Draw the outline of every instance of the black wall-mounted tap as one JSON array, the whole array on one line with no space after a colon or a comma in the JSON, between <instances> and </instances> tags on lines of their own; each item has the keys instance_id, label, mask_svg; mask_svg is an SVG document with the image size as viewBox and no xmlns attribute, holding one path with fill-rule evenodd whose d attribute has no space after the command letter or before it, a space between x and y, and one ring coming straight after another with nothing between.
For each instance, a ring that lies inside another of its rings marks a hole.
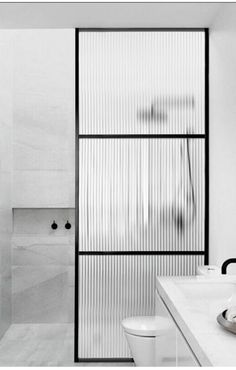
<instances>
[{"instance_id":1,"label":"black wall-mounted tap","mask_svg":"<svg viewBox=\"0 0 236 370\"><path fill-rule=\"evenodd\" d=\"M227 269L228 265L232 263L236 263L236 258L231 258L229 259L228 259L225 261L224 262L222 265L221 270L222 274L226 274Z\"/></svg>"},{"instance_id":2,"label":"black wall-mounted tap","mask_svg":"<svg viewBox=\"0 0 236 370\"><path fill-rule=\"evenodd\" d=\"M71 227L71 225L67 219L67 223L65 224L65 228L68 229L72 228Z\"/></svg>"},{"instance_id":3,"label":"black wall-mounted tap","mask_svg":"<svg viewBox=\"0 0 236 370\"><path fill-rule=\"evenodd\" d=\"M54 231L55 230L59 227L58 226L55 221L55 219L51 225L51 227Z\"/></svg>"}]
</instances>

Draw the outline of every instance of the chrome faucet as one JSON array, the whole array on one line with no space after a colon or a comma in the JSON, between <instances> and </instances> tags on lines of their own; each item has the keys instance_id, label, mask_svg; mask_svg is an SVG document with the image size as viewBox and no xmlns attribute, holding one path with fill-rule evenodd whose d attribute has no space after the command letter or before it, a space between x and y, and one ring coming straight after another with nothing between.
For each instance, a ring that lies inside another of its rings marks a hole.
<instances>
[{"instance_id":1,"label":"chrome faucet","mask_svg":"<svg viewBox=\"0 0 236 370\"><path fill-rule=\"evenodd\" d=\"M228 265L232 263L236 263L236 258L231 258L229 259L228 259L222 264L221 271L222 274L226 274L226 272Z\"/></svg>"}]
</instances>

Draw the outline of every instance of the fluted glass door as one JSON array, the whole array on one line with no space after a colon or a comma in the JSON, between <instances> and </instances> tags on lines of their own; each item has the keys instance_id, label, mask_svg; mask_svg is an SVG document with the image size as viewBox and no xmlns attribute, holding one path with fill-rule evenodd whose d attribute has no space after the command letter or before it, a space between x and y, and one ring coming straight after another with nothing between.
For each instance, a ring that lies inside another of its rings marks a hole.
<instances>
[{"instance_id":1,"label":"fluted glass door","mask_svg":"<svg viewBox=\"0 0 236 370\"><path fill-rule=\"evenodd\" d=\"M77 30L77 79L77 117L78 131L77 154L77 238L76 327L76 359L126 359L131 357L121 326L122 319L129 316L154 314L154 301L155 279L156 275L194 275L197 266L207 261L205 230L206 224L206 182L205 79L205 43L206 35L204 31L149 31L145 30L125 31L93 30L87 31Z\"/></svg>"}]
</instances>

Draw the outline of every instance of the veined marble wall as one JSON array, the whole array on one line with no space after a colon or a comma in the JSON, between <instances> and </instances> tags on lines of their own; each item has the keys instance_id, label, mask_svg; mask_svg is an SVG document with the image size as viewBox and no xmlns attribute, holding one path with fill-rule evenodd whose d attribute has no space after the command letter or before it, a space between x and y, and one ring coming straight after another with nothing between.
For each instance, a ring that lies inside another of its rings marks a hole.
<instances>
[{"instance_id":1,"label":"veined marble wall","mask_svg":"<svg viewBox=\"0 0 236 370\"><path fill-rule=\"evenodd\" d=\"M13 208L21 208L49 208L74 207L74 194L75 138L74 93L75 89L74 62L74 54L75 50L74 43L75 34L73 29L25 29L25 30L13 30L15 39L14 52L15 63L14 70L14 127L13 146L14 150L13 193Z\"/></svg>"},{"instance_id":2,"label":"veined marble wall","mask_svg":"<svg viewBox=\"0 0 236 370\"><path fill-rule=\"evenodd\" d=\"M7 31L0 31L0 117L0 337L2 336L9 326L11 322L11 243L12 221L11 196L12 157L12 66L11 39Z\"/></svg>"},{"instance_id":3,"label":"veined marble wall","mask_svg":"<svg viewBox=\"0 0 236 370\"><path fill-rule=\"evenodd\" d=\"M74 286L74 209L14 209L13 220L14 225L12 243L12 321L15 323L62 323L73 322ZM54 219L58 225L58 229L52 230L51 225ZM65 229L65 224L68 220L72 226L70 230Z\"/></svg>"}]
</instances>

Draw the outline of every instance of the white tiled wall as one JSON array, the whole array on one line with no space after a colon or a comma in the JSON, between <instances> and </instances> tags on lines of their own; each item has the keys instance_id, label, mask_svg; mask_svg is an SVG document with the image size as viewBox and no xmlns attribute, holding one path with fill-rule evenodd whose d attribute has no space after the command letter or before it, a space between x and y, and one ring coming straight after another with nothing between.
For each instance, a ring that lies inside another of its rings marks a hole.
<instances>
[{"instance_id":1,"label":"white tiled wall","mask_svg":"<svg viewBox=\"0 0 236 370\"><path fill-rule=\"evenodd\" d=\"M18 323L60 323L73 322L74 284L74 209L14 209L14 228L12 244L12 282L13 304L13 322ZM50 226L54 220L58 225L58 229L54 230ZM72 226L70 230L65 229L65 224L68 220Z\"/></svg>"}]
</instances>

